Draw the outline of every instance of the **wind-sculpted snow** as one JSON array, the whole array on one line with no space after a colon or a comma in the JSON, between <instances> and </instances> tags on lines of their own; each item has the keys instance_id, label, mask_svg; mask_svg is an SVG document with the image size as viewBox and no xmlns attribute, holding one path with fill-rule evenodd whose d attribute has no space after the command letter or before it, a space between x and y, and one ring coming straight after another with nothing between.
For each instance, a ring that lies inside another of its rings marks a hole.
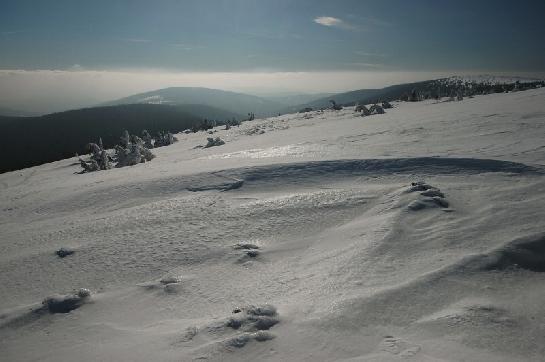
<instances>
[{"instance_id":1,"label":"wind-sculpted snow","mask_svg":"<svg viewBox=\"0 0 545 362\"><path fill-rule=\"evenodd\" d=\"M215 190L224 191L233 190L242 187L242 186L244 182L243 180L232 180L234 181L229 181L224 183L204 185L200 186L191 186L186 189L189 191L194 191L192 192L203 191Z\"/></svg>"},{"instance_id":2,"label":"wind-sculpted snow","mask_svg":"<svg viewBox=\"0 0 545 362\"><path fill-rule=\"evenodd\" d=\"M319 161L236 168L186 176L158 178L150 182L132 182L128 181L121 186L106 186L89 193L79 194L72 199L62 197L42 206L36 213L45 214L50 210L67 211L100 205L102 210L113 202L118 203L118 199L127 200L132 203L145 202L146 198L162 197L187 191L224 191L235 190L245 186L254 187L258 185L282 182L290 185L304 182L319 183L327 179L335 180L365 176L372 177L383 175L410 174L431 175L450 175L492 173L504 173L540 175L545 172L542 167L525 165L521 163L495 160L464 158L421 157L423 158L404 158Z\"/></svg>"},{"instance_id":3,"label":"wind-sculpted snow","mask_svg":"<svg viewBox=\"0 0 545 362\"><path fill-rule=\"evenodd\" d=\"M483 270L497 270L514 269L519 268L537 272L545 272L545 233L527 236L514 240L499 248L485 254L474 257L470 264L472 267L474 265Z\"/></svg>"},{"instance_id":4,"label":"wind-sculpted snow","mask_svg":"<svg viewBox=\"0 0 545 362\"><path fill-rule=\"evenodd\" d=\"M433 312L439 311L453 302L448 295L456 294L456 299L470 298L489 285L497 282L497 278L502 278L503 282L494 287L490 287L488 292L500 300L505 297L503 288L516 281L521 283L517 289L525 288L532 279L525 281L524 271L545 272L545 234L539 233L506 242L502 245L488 252L482 254L466 256L449 265L419 276L413 280L383 290L367 298L357 298L347 300L340 310L359 311L355 314L347 315L343 317L356 319L363 323L393 324L411 322L423 322L436 319L442 312ZM404 306L403 298L410 296L420 305L420 310ZM483 311L492 314L497 307L489 307L471 306L471 310ZM383 313L374 316L369 312L383 307ZM504 271L510 274L495 275L495 271ZM333 315L338 316L343 313L339 311ZM499 322L503 322L514 323L506 319Z\"/></svg>"},{"instance_id":5,"label":"wind-sculpted snow","mask_svg":"<svg viewBox=\"0 0 545 362\"><path fill-rule=\"evenodd\" d=\"M491 172L517 173L521 174L532 173L543 174L543 169L518 163L495 160L464 158L447 158L423 157L417 158L354 160L322 161L284 165L275 165L242 170L240 177L247 182L261 181L267 179L309 178L319 176L332 175L336 177L381 174L414 173L434 175L443 174L473 174ZM229 170L222 173L230 176L234 170Z\"/></svg>"}]
</instances>

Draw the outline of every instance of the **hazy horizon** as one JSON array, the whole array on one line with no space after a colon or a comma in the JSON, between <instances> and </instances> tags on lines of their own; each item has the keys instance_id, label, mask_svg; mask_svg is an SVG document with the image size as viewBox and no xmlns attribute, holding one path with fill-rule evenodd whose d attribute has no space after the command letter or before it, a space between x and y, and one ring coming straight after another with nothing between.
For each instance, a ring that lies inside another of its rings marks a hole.
<instances>
[{"instance_id":1,"label":"hazy horizon","mask_svg":"<svg viewBox=\"0 0 545 362\"><path fill-rule=\"evenodd\" d=\"M454 75L477 74L496 74L545 77L545 49L539 46L545 34L541 18L545 10L545 3L538 1L527 1L524 6L508 1L459 1L455 3L388 1L370 1L280 0L272 2L252 0L180 1L168 0L151 4L144 0L52 1L3 0L0 16L0 106L41 113L88 106L137 93L172 86L192 86L213 88L260 95L335 92L377 87Z\"/></svg>"},{"instance_id":2,"label":"hazy horizon","mask_svg":"<svg viewBox=\"0 0 545 362\"><path fill-rule=\"evenodd\" d=\"M87 70L75 70L0 70L0 107L34 113L46 113L96 105L135 94L171 87L202 87L249 94L266 97L301 94L338 93L360 89L382 88L390 85L427 80L456 75L487 74L503 76L518 76L544 79L545 73L533 72L458 72L454 71L434 72L404 72L400 71L380 72L247 72L226 72L190 73L144 70L107 71Z\"/></svg>"}]
</instances>

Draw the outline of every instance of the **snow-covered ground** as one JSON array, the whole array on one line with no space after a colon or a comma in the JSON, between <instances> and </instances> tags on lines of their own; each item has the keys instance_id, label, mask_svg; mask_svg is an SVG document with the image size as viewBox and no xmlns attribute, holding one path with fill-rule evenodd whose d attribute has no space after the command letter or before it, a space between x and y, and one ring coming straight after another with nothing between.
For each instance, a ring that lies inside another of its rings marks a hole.
<instances>
[{"instance_id":1,"label":"snow-covered ground","mask_svg":"<svg viewBox=\"0 0 545 362\"><path fill-rule=\"evenodd\" d=\"M229 130L218 129L213 135L226 141L225 145L203 149L208 133L180 134L176 144L154 150L158 158L137 166L79 175L75 158L0 175L0 359L7 361L187 361L191 360L242 361L541 361L545 354L545 88L515 93L480 96L458 102L400 103L383 115L359 117L351 109L290 115L249 122ZM40 302L52 294L68 294L86 287L93 294L69 313L47 313ZM410 190L411 182L424 181L442 191L441 204ZM54 254L61 246L76 251L62 259Z\"/></svg>"}]
</instances>

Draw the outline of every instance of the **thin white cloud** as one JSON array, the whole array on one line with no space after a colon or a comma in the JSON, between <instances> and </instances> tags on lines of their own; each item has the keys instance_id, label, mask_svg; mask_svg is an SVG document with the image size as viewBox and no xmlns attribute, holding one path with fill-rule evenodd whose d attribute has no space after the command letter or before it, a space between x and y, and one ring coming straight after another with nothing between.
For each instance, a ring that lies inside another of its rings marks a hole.
<instances>
[{"instance_id":1,"label":"thin white cloud","mask_svg":"<svg viewBox=\"0 0 545 362\"><path fill-rule=\"evenodd\" d=\"M331 17L318 17L314 19L314 23L315 22L321 25L328 26L340 26L343 22L342 20L337 18Z\"/></svg>"},{"instance_id":2,"label":"thin white cloud","mask_svg":"<svg viewBox=\"0 0 545 362\"><path fill-rule=\"evenodd\" d=\"M347 21L339 18L328 16L323 16L314 18L313 21L318 24L328 27L333 27L347 30L360 31L367 31L373 28L380 28L391 27L392 23L377 18L371 17L358 17L357 20L354 16L348 15L348 19L349 18L356 21L356 23Z\"/></svg>"},{"instance_id":3,"label":"thin white cloud","mask_svg":"<svg viewBox=\"0 0 545 362\"><path fill-rule=\"evenodd\" d=\"M328 27L334 27L344 29L354 30L358 28L357 27L338 18L327 16L324 16L320 17L316 17L314 20L315 23Z\"/></svg>"}]
</instances>

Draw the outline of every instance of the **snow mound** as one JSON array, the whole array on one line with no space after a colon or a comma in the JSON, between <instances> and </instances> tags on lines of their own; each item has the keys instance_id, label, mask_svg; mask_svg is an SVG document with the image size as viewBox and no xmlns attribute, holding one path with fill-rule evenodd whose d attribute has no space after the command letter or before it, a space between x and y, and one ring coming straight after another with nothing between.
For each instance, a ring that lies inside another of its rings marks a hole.
<instances>
[{"instance_id":1,"label":"snow mound","mask_svg":"<svg viewBox=\"0 0 545 362\"><path fill-rule=\"evenodd\" d=\"M437 311L437 312L418 321L418 323L429 324L447 324L450 328L455 327L459 328L468 326L489 328L491 325L497 328L501 326L513 326L517 323L515 319L508 310L489 302L483 301L476 301L469 299L464 299Z\"/></svg>"}]
</instances>

